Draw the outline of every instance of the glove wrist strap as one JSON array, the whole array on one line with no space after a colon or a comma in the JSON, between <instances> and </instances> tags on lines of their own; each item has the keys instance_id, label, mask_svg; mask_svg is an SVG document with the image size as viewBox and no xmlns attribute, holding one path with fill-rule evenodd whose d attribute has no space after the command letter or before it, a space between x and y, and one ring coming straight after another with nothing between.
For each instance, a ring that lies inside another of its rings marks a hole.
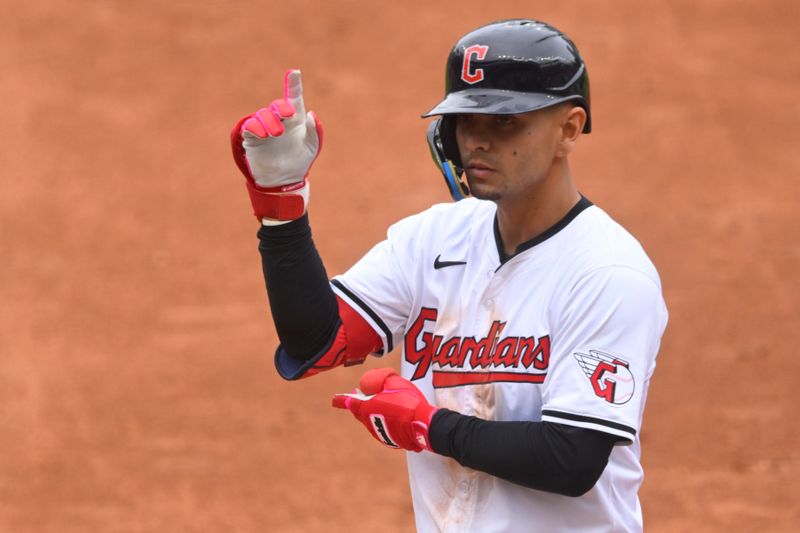
<instances>
[{"instance_id":1,"label":"glove wrist strap","mask_svg":"<svg viewBox=\"0 0 800 533\"><path fill-rule=\"evenodd\" d=\"M267 219L271 221L290 221L301 217L305 212L309 195L309 184L305 177L301 182L278 187L265 188L258 185L251 179L245 180L255 216L260 220Z\"/></svg>"}]
</instances>

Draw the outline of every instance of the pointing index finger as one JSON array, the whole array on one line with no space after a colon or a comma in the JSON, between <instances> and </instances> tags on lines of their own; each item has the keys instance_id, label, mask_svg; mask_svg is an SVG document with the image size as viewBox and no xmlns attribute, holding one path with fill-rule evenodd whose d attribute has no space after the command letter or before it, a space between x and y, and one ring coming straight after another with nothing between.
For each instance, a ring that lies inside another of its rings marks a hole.
<instances>
[{"instance_id":1,"label":"pointing index finger","mask_svg":"<svg viewBox=\"0 0 800 533\"><path fill-rule=\"evenodd\" d=\"M305 112L303 98L303 93L301 77L301 71L298 69L290 69L286 71L284 81L284 98L292 104L295 108L296 116L305 117Z\"/></svg>"}]
</instances>

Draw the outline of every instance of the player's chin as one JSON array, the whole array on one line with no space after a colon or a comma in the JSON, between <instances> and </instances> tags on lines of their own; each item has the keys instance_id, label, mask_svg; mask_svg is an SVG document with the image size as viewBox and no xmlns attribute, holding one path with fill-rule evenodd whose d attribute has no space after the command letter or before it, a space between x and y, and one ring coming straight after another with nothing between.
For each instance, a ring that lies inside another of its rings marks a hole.
<instances>
[{"instance_id":1,"label":"player's chin","mask_svg":"<svg viewBox=\"0 0 800 533\"><path fill-rule=\"evenodd\" d=\"M500 190L483 180L472 178L467 174L467 183L469 187L471 196L483 200L498 201L501 197Z\"/></svg>"}]
</instances>

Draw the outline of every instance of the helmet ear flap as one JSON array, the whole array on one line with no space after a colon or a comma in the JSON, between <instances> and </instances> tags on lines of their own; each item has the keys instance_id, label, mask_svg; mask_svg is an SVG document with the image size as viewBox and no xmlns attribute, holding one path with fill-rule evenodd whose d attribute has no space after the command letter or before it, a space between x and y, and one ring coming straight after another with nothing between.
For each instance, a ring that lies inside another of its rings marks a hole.
<instances>
[{"instance_id":1,"label":"helmet ear flap","mask_svg":"<svg viewBox=\"0 0 800 533\"><path fill-rule=\"evenodd\" d=\"M459 171L459 173L463 173L463 167L456 139L456 115L443 115L441 118L440 135L445 156L454 164Z\"/></svg>"},{"instance_id":2,"label":"helmet ear flap","mask_svg":"<svg viewBox=\"0 0 800 533\"><path fill-rule=\"evenodd\" d=\"M427 133L427 139L432 158L443 175L449 191L454 200L459 201L469 196L470 192L463 175L464 173L455 135L455 117L445 115L430 123Z\"/></svg>"}]
</instances>

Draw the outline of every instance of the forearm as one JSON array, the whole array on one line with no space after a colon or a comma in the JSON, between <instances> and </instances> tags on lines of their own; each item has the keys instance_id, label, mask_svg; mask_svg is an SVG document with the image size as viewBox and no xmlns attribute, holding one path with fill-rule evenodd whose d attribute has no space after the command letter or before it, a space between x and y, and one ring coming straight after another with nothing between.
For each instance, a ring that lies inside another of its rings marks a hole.
<instances>
[{"instance_id":1,"label":"forearm","mask_svg":"<svg viewBox=\"0 0 800 533\"><path fill-rule=\"evenodd\" d=\"M286 352L296 359L308 359L318 354L329 345L340 324L337 302L321 259L314 245L307 213L299 219L279 226L262 226L258 233L260 241L259 248L262 258L262 266L272 315L280 342Z\"/></svg>"},{"instance_id":2,"label":"forearm","mask_svg":"<svg viewBox=\"0 0 800 533\"><path fill-rule=\"evenodd\" d=\"M432 418L429 436L434 452L453 458L461 465L484 472L525 487L571 496L580 496L592 488L604 470L617 437L597 431L546 422L508 422L488 421L464 415L441 408Z\"/></svg>"}]
</instances>

